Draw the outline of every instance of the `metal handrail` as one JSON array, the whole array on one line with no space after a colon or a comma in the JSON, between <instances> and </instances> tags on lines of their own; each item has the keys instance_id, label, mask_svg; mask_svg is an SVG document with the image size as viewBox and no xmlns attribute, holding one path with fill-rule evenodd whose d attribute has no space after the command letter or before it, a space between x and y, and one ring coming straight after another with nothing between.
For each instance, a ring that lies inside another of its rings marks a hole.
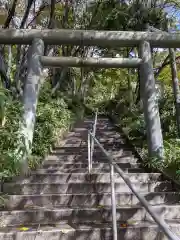
<instances>
[{"instance_id":1,"label":"metal handrail","mask_svg":"<svg viewBox=\"0 0 180 240\"><path fill-rule=\"evenodd\" d=\"M154 212L152 208L143 196L142 196L137 192L129 179L128 175L124 173L124 171L115 163L113 159L104 148L90 130L89 132L88 130L88 137L89 141L88 144L90 144L90 139L93 138L93 140L98 146L106 157L111 167L111 173L110 171L111 181L111 190L112 208L112 212L113 232L113 240L117 240L117 229L116 210L115 190L114 185L114 168L116 169L120 176L128 186L144 207L161 229L168 238L170 240L180 240L180 238L176 235L170 230L168 224L163 220L165 219L160 219L158 215ZM88 147L91 148L91 146Z\"/></svg>"}]
</instances>

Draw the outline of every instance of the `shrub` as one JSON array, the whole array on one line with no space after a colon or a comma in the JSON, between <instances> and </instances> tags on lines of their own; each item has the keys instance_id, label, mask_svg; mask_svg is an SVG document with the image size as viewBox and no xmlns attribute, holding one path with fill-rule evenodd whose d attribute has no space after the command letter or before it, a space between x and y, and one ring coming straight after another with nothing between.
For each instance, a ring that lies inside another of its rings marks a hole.
<instances>
[{"instance_id":1,"label":"shrub","mask_svg":"<svg viewBox=\"0 0 180 240\"><path fill-rule=\"evenodd\" d=\"M57 139L61 137L62 132L68 129L70 125L74 120L76 116L72 111L68 109L68 106L62 96L51 96L51 88L47 82L41 90L38 104L37 109L36 121L34 133L34 137L32 147L32 154L29 158L29 164L30 168L34 168L40 163L42 159L50 150L57 140ZM0 150L1 154L0 165L0 177L8 177L20 174L19 173L20 166L20 162L15 152L16 148L17 150L19 124L21 119L22 113L22 106L20 101L12 99L9 95L8 98L6 98L4 107L5 111L6 121L4 125L0 127Z\"/></svg>"}]
</instances>

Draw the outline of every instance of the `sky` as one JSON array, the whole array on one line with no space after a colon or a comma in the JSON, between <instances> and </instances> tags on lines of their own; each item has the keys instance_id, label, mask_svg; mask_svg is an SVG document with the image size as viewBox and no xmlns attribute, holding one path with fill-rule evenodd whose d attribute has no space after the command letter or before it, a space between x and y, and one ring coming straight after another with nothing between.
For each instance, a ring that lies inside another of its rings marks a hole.
<instances>
[{"instance_id":1,"label":"sky","mask_svg":"<svg viewBox=\"0 0 180 240\"><path fill-rule=\"evenodd\" d=\"M167 12L170 17L174 16L177 20L177 27L180 31L180 9L177 10L177 9L170 7L166 9Z\"/></svg>"}]
</instances>

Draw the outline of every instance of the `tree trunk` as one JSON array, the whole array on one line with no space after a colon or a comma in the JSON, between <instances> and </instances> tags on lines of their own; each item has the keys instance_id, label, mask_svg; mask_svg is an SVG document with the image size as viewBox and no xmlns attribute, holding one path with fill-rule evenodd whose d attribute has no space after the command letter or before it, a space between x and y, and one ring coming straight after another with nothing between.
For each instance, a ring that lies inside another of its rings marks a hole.
<instances>
[{"instance_id":1,"label":"tree trunk","mask_svg":"<svg viewBox=\"0 0 180 240\"><path fill-rule=\"evenodd\" d=\"M147 42L143 42L140 46L140 55L142 58L143 62L140 67L141 87L141 91L143 102L144 113L146 125L147 133L148 152L150 157L156 157L160 159L164 158L163 157L163 140L161 126L159 113L158 104L156 97L155 80L154 76L153 69L150 44Z\"/></svg>"},{"instance_id":2,"label":"tree trunk","mask_svg":"<svg viewBox=\"0 0 180 240\"><path fill-rule=\"evenodd\" d=\"M28 70L26 79L24 87L23 100L23 104L24 110L21 127L20 129L21 139L23 139L25 150L23 153L21 149L20 155L22 162L22 173L27 173L28 167L28 162L27 158L31 152L31 147L33 138L34 128L36 116L36 111L38 99L39 91L41 86L42 80L43 68L40 62L40 56L44 54L44 44L42 40L40 39L34 39L34 40L30 49L30 56L28 66Z\"/></svg>"},{"instance_id":3,"label":"tree trunk","mask_svg":"<svg viewBox=\"0 0 180 240\"><path fill-rule=\"evenodd\" d=\"M171 48L172 49L169 49L170 60L171 64L172 83L173 87L174 98L175 102L176 113L177 129L179 138L180 136L180 93L178 77L176 62L175 50Z\"/></svg>"},{"instance_id":4,"label":"tree trunk","mask_svg":"<svg viewBox=\"0 0 180 240\"><path fill-rule=\"evenodd\" d=\"M129 68L128 71L128 77L127 75L128 79L128 92L129 98L128 96L129 100L128 98L129 102L129 107L132 108L133 104L133 95L131 82L132 78L131 80L131 73Z\"/></svg>"},{"instance_id":5,"label":"tree trunk","mask_svg":"<svg viewBox=\"0 0 180 240\"><path fill-rule=\"evenodd\" d=\"M8 66L7 73L7 77L10 78L12 65L12 46L10 45L8 45Z\"/></svg>"},{"instance_id":6,"label":"tree trunk","mask_svg":"<svg viewBox=\"0 0 180 240\"><path fill-rule=\"evenodd\" d=\"M5 63L3 55L2 55L0 51L0 75L1 79L3 82L3 86L8 89L10 88L10 83L11 85L10 78L8 78L6 73L7 71L7 67Z\"/></svg>"},{"instance_id":7,"label":"tree trunk","mask_svg":"<svg viewBox=\"0 0 180 240\"><path fill-rule=\"evenodd\" d=\"M52 95L56 93L55 92L59 89L61 84L63 80L66 76L68 72L68 68L66 67L64 68L62 68L61 71L59 79L57 82L57 83L53 88L51 92Z\"/></svg>"}]
</instances>

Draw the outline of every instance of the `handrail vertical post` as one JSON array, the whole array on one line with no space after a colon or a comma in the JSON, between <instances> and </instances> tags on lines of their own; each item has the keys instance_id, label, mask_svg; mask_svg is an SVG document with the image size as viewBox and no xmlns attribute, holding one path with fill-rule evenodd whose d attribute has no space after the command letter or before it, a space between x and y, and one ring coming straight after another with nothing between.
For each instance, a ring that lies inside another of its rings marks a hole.
<instances>
[{"instance_id":1,"label":"handrail vertical post","mask_svg":"<svg viewBox=\"0 0 180 240\"><path fill-rule=\"evenodd\" d=\"M95 138L96 133L96 129L97 121L98 110L97 109L95 116L95 118L93 126L93 135ZM91 144L91 168L92 166L92 162L94 150L94 140L95 139L91 138L92 139Z\"/></svg>"},{"instance_id":2,"label":"handrail vertical post","mask_svg":"<svg viewBox=\"0 0 180 240\"><path fill-rule=\"evenodd\" d=\"M112 215L112 220L113 236L113 240L117 240L117 225L116 210L116 203L115 188L114 173L114 167L111 163L110 165L110 173L111 189L111 199Z\"/></svg>"},{"instance_id":3,"label":"handrail vertical post","mask_svg":"<svg viewBox=\"0 0 180 240\"><path fill-rule=\"evenodd\" d=\"M91 169L91 136L88 131L88 171L90 175Z\"/></svg>"}]
</instances>

